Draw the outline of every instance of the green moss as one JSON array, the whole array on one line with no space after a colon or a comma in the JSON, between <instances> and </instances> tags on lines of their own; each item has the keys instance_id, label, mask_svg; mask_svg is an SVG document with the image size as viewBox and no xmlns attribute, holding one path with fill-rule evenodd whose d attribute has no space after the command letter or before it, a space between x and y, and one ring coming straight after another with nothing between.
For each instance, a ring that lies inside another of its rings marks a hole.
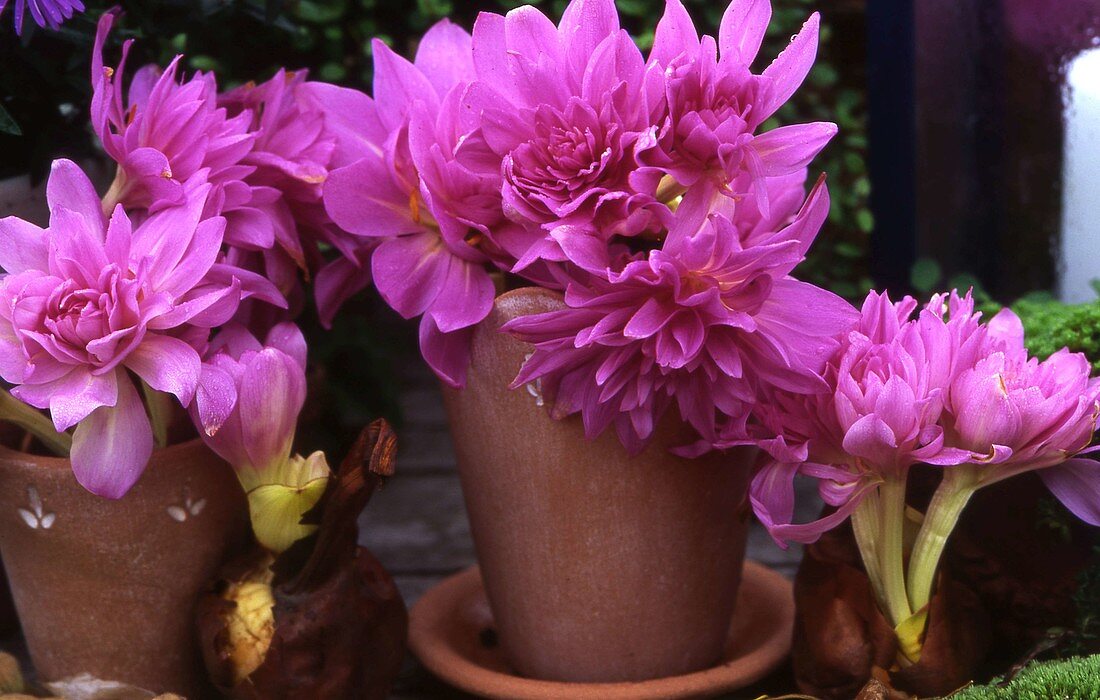
<instances>
[{"instance_id":1,"label":"green moss","mask_svg":"<svg viewBox=\"0 0 1100 700\"><path fill-rule=\"evenodd\" d=\"M1077 657L1061 661L1033 663L1024 669L1010 682L1002 688L996 681L988 686L977 686L965 689L950 696L950 700L1095 700L1100 697L1100 655L1086 657Z\"/></svg>"},{"instance_id":2,"label":"green moss","mask_svg":"<svg viewBox=\"0 0 1100 700\"><path fill-rule=\"evenodd\" d=\"M1084 353L1092 363L1094 372L1100 373L1100 301L1073 305L1063 304L1048 296L1033 295L1020 300L1012 308L1020 317L1024 325L1026 341L1030 353L1041 358L1045 358L1065 346L1072 351Z\"/></svg>"}]
</instances>

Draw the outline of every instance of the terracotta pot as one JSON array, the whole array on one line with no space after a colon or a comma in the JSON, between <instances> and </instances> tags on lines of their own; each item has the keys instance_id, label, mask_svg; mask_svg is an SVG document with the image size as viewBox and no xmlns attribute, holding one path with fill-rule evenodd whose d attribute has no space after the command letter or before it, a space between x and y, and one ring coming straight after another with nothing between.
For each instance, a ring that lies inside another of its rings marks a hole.
<instances>
[{"instance_id":1,"label":"terracotta pot","mask_svg":"<svg viewBox=\"0 0 1100 700\"><path fill-rule=\"evenodd\" d=\"M82 489L73 477L68 460L30 455L0 447L0 549L32 659L41 680L54 680L86 672L100 678L125 682L156 692L175 692L197 699L211 696L195 635L194 607L201 589L213 578L228 555L244 543L248 530L247 507L242 490L229 467L197 440L155 452L142 478L121 501L102 499Z\"/></svg>"},{"instance_id":2,"label":"terracotta pot","mask_svg":"<svg viewBox=\"0 0 1100 700\"><path fill-rule=\"evenodd\" d=\"M503 323L518 316L561 308L561 297L545 290L523 289L503 294L474 334L471 365L466 390L445 392L463 490L487 594L505 655L520 674L538 679L580 682L638 681L698 671L720 661L729 628L743 565L747 519L746 496L751 450L687 461L669 454L668 448L688 442L685 427L671 421L661 426L653 443L640 455L629 457L611 430L593 442L585 439L579 417L552 421L533 387L508 388L531 347L498 330Z\"/></svg>"}]
</instances>

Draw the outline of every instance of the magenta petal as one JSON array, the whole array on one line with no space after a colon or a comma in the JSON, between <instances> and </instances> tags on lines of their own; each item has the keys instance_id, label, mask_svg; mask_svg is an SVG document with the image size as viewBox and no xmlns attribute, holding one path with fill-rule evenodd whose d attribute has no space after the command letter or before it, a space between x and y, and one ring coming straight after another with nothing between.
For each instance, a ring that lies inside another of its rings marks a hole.
<instances>
[{"instance_id":1,"label":"magenta petal","mask_svg":"<svg viewBox=\"0 0 1100 700\"><path fill-rule=\"evenodd\" d=\"M560 42L557 28L550 19L536 8L530 5L523 5L509 12L505 18L505 32L509 52L521 54L531 60L559 60L561 51Z\"/></svg>"},{"instance_id":2,"label":"magenta petal","mask_svg":"<svg viewBox=\"0 0 1100 700\"><path fill-rule=\"evenodd\" d=\"M698 33L687 11L680 0L667 0L664 14L657 26L649 59L661 66L668 66L672 60L686 52L697 50L699 45Z\"/></svg>"},{"instance_id":3,"label":"magenta petal","mask_svg":"<svg viewBox=\"0 0 1100 700\"><path fill-rule=\"evenodd\" d=\"M237 393L234 379L229 373L218 367L211 364L202 364L200 378L192 407L192 415L198 428L204 437L213 437L228 419L237 403Z\"/></svg>"},{"instance_id":4,"label":"magenta petal","mask_svg":"<svg viewBox=\"0 0 1100 700\"><path fill-rule=\"evenodd\" d=\"M470 345L473 334L473 327L465 328L449 333L442 333L430 316L426 315L421 320L419 331L419 342L422 355L427 363L443 381L453 388L459 389L464 388L470 356Z\"/></svg>"},{"instance_id":5,"label":"magenta petal","mask_svg":"<svg viewBox=\"0 0 1100 700\"><path fill-rule=\"evenodd\" d=\"M471 50L471 37L469 33L447 19L443 19L431 27L422 37L416 52L414 64L434 86L437 93L441 96L445 94L456 84L473 82L475 76Z\"/></svg>"},{"instance_id":6,"label":"magenta petal","mask_svg":"<svg viewBox=\"0 0 1100 700\"><path fill-rule=\"evenodd\" d=\"M0 220L0 268L11 275L30 270L47 271L48 265L46 231L17 217L11 216Z\"/></svg>"},{"instance_id":7,"label":"magenta petal","mask_svg":"<svg viewBox=\"0 0 1100 700\"><path fill-rule=\"evenodd\" d=\"M71 458L74 475L81 485L94 494L111 499L118 499L125 495L142 474L152 454L154 441L150 424L142 401L132 382L125 380L118 383L118 400L115 406L98 408L77 426L74 436Z\"/></svg>"},{"instance_id":8,"label":"magenta petal","mask_svg":"<svg viewBox=\"0 0 1100 700\"><path fill-rule=\"evenodd\" d=\"M606 37L618 31L619 27L618 14L613 0L572 0L564 11L559 27L559 32L572 60L582 67L598 46Z\"/></svg>"},{"instance_id":9,"label":"magenta petal","mask_svg":"<svg viewBox=\"0 0 1100 700\"><path fill-rule=\"evenodd\" d=\"M401 127L409 110L414 102L421 100L427 103L430 109L439 109L439 96L435 88L422 72L411 63L397 54L380 40L376 39L372 43L375 73L373 87L373 93L381 120L388 130L392 131Z\"/></svg>"},{"instance_id":10,"label":"magenta petal","mask_svg":"<svg viewBox=\"0 0 1100 700\"><path fill-rule=\"evenodd\" d=\"M406 318L418 316L429 309L441 291L441 286L446 279L452 256L442 245L438 237L427 233L385 240L374 252L372 259L372 270L375 286L388 304Z\"/></svg>"},{"instance_id":11,"label":"magenta petal","mask_svg":"<svg viewBox=\"0 0 1100 700\"><path fill-rule=\"evenodd\" d=\"M277 349L291 358L305 371L306 367L308 350L306 341L302 332L296 324L289 322L283 322L276 325L269 331L265 340L265 346Z\"/></svg>"},{"instance_id":12,"label":"magenta petal","mask_svg":"<svg viewBox=\"0 0 1100 700\"><path fill-rule=\"evenodd\" d=\"M245 368L239 390L239 408L243 435L246 449L253 465L260 469L279 464L290 456L298 416L304 403L306 388L304 370L293 358L272 348L266 348L253 356Z\"/></svg>"},{"instance_id":13,"label":"magenta petal","mask_svg":"<svg viewBox=\"0 0 1100 700\"><path fill-rule=\"evenodd\" d=\"M773 80L767 101L757 106L753 113L753 118L757 124L769 117L783 104L789 99L802 83L812 66L816 56L817 51L820 17L815 11L807 20L800 31L782 53L764 70L762 75Z\"/></svg>"},{"instance_id":14,"label":"magenta petal","mask_svg":"<svg viewBox=\"0 0 1100 700\"><path fill-rule=\"evenodd\" d=\"M877 416L872 414L861 417L849 428L844 436L843 443L844 450L850 454L867 460L876 467L887 468L893 466L897 449L897 439L887 423Z\"/></svg>"},{"instance_id":15,"label":"magenta petal","mask_svg":"<svg viewBox=\"0 0 1100 700\"><path fill-rule=\"evenodd\" d=\"M348 232L367 237L388 237L417 231L420 227L413 221L410 209L410 195L395 184L391 172L380 153L371 152L355 163L331 172L324 186L324 199L326 211L336 224Z\"/></svg>"},{"instance_id":16,"label":"magenta petal","mask_svg":"<svg viewBox=\"0 0 1100 700\"><path fill-rule=\"evenodd\" d=\"M749 66L758 53L771 17L771 0L733 0L728 6L721 21L719 36L719 46L723 59L730 58L736 60L741 65Z\"/></svg>"},{"instance_id":17,"label":"magenta petal","mask_svg":"<svg viewBox=\"0 0 1100 700\"><path fill-rule=\"evenodd\" d=\"M586 271L594 273L607 269L610 265L608 245L603 239L579 228L570 226L559 226L551 233L551 237L557 242L568 259Z\"/></svg>"},{"instance_id":18,"label":"magenta petal","mask_svg":"<svg viewBox=\"0 0 1100 700\"><path fill-rule=\"evenodd\" d=\"M491 278L482 265L469 262L457 257L452 257L449 262L449 267L445 280L440 286L439 294L432 303L430 312L437 326L444 334L476 324L488 315L492 307L495 294L495 288Z\"/></svg>"},{"instance_id":19,"label":"magenta petal","mask_svg":"<svg viewBox=\"0 0 1100 700\"><path fill-rule=\"evenodd\" d=\"M102 222L104 218L101 201L88 177L76 163L66 159L60 159L53 162L47 186L47 199L52 213L57 207L62 207L87 217L90 222Z\"/></svg>"},{"instance_id":20,"label":"magenta petal","mask_svg":"<svg viewBox=\"0 0 1100 700\"><path fill-rule=\"evenodd\" d=\"M355 261L341 257L325 265L316 275L314 289L320 319L325 328L330 328L334 318L340 307L349 299L368 287L372 281L370 257L370 250L364 248L361 252L357 252Z\"/></svg>"},{"instance_id":21,"label":"magenta petal","mask_svg":"<svg viewBox=\"0 0 1100 700\"><path fill-rule=\"evenodd\" d=\"M117 399L117 382L116 371L94 376L86 367L75 367L65 375L53 381L42 384L24 384L11 389L12 395L25 403L38 408L49 408L56 430L62 432L71 428L101 406L113 406Z\"/></svg>"},{"instance_id":22,"label":"magenta petal","mask_svg":"<svg viewBox=\"0 0 1100 700\"><path fill-rule=\"evenodd\" d=\"M805 124L796 124L777 128L759 135L752 140L751 147L762 163L762 174L767 177L776 177L786 175L805 167L827 144L837 132L836 124L827 122L817 122Z\"/></svg>"},{"instance_id":23,"label":"magenta petal","mask_svg":"<svg viewBox=\"0 0 1100 700\"><path fill-rule=\"evenodd\" d=\"M388 136L388 131L379 119L376 106L373 99L360 91L314 81L308 81L299 86L301 99L307 100L325 114L325 129L335 137L336 145L329 168L335 169L355 162L371 151L377 152Z\"/></svg>"},{"instance_id":24,"label":"magenta petal","mask_svg":"<svg viewBox=\"0 0 1100 700\"><path fill-rule=\"evenodd\" d=\"M175 395L183 407L189 406L195 395L201 371L201 363L198 353L184 341L165 335L149 333L143 341L127 358L124 364L133 371L153 389Z\"/></svg>"},{"instance_id":25,"label":"magenta petal","mask_svg":"<svg viewBox=\"0 0 1100 700\"><path fill-rule=\"evenodd\" d=\"M173 269L161 278L154 280L158 283L158 289L165 291L176 297L182 296L201 282L213 266L220 252L226 221L223 217L213 217L202 221L194 229L194 234L188 246Z\"/></svg>"},{"instance_id":26,"label":"magenta petal","mask_svg":"<svg viewBox=\"0 0 1100 700\"><path fill-rule=\"evenodd\" d=\"M1039 470L1039 474L1050 491L1076 516L1093 526L1100 526L1100 462L1084 458L1075 458L1057 466Z\"/></svg>"},{"instance_id":27,"label":"magenta petal","mask_svg":"<svg viewBox=\"0 0 1100 700\"><path fill-rule=\"evenodd\" d=\"M1022 347L1024 343L1024 331L1021 319L1009 308L1005 307L989 320L987 327L991 335L1005 341L1011 347Z\"/></svg>"}]
</instances>

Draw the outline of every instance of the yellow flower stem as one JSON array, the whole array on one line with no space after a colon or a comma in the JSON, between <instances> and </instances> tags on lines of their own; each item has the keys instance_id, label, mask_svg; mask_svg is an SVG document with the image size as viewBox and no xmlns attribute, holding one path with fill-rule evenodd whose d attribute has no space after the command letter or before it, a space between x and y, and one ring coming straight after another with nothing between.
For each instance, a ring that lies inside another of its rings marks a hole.
<instances>
[{"instance_id":1,"label":"yellow flower stem","mask_svg":"<svg viewBox=\"0 0 1100 700\"><path fill-rule=\"evenodd\" d=\"M5 420L25 430L41 442L45 447L58 456L67 457L71 451L72 443L72 438L70 434L57 432L52 422L44 415L36 409L15 398L6 390L0 390L0 419Z\"/></svg>"},{"instance_id":2,"label":"yellow flower stem","mask_svg":"<svg viewBox=\"0 0 1100 700\"><path fill-rule=\"evenodd\" d=\"M900 475L887 475L879 490L882 519L880 545L880 566L886 606L886 612L893 627L912 616L906 588L906 581L904 565L904 539L906 483L907 470L903 470Z\"/></svg>"},{"instance_id":3,"label":"yellow flower stem","mask_svg":"<svg viewBox=\"0 0 1100 700\"><path fill-rule=\"evenodd\" d=\"M856 542L875 596L881 608L885 609L886 599L879 562L880 557L878 545L881 529L881 514L877 489L866 495L852 514L851 521Z\"/></svg>"},{"instance_id":4,"label":"yellow flower stem","mask_svg":"<svg viewBox=\"0 0 1100 700\"><path fill-rule=\"evenodd\" d=\"M958 465L945 470L944 476L932 499L915 542L910 562L907 586L908 598L913 609L919 611L929 603L936 572L950 534L954 529L963 510L972 496L981 485L977 469L972 465Z\"/></svg>"}]
</instances>

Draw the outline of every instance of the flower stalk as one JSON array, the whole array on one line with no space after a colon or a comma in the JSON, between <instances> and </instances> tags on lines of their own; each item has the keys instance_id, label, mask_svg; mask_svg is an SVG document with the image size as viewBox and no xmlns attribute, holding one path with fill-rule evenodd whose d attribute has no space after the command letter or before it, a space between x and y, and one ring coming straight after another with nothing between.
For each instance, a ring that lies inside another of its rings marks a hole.
<instances>
[{"instance_id":1,"label":"flower stalk","mask_svg":"<svg viewBox=\"0 0 1100 700\"><path fill-rule=\"evenodd\" d=\"M891 476L886 478L880 489L880 499L882 515L880 546L880 558L886 609L892 625L896 626L911 617L912 613L906 589L906 580L904 566L904 538L906 482L904 477Z\"/></svg>"},{"instance_id":2,"label":"flower stalk","mask_svg":"<svg viewBox=\"0 0 1100 700\"><path fill-rule=\"evenodd\" d=\"M28 432L54 454L63 457L68 457L72 447L72 436L66 432L58 432L51 421L37 410L16 399L6 390L0 390L0 418L11 423Z\"/></svg>"},{"instance_id":3,"label":"flower stalk","mask_svg":"<svg viewBox=\"0 0 1100 700\"><path fill-rule=\"evenodd\" d=\"M947 471L929 506L913 547L908 574L907 588L909 600L914 610L922 610L930 601L936 571L950 535L953 531L963 510L979 486L974 470L967 464Z\"/></svg>"}]
</instances>

